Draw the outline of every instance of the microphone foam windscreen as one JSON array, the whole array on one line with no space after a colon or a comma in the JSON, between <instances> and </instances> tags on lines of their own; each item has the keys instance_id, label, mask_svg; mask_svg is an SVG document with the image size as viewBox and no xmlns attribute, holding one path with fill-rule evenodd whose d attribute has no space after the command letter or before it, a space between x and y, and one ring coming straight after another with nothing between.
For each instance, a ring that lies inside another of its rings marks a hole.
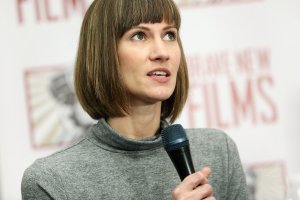
<instances>
[{"instance_id":1,"label":"microphone foam windscreen","mask_svg":"<svg viewBox=\"0 0 300 200\"><path fill-rule=\"evenodd\" d=\"M179 124L173 124L175 125L171 125L163 129L161 133L162 139L163 144L166 151L171 151L189 145L189 144L185 131L181 125Z\"/></svg>"}]
</instances>

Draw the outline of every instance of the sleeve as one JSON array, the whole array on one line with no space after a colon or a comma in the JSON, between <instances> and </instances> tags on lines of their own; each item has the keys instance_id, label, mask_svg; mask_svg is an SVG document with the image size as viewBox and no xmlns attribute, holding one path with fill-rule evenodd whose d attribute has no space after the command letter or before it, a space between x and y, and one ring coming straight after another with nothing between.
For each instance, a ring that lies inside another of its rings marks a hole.
<instances>
[{"instance_id":1,"label":"sleeve","mask_svg":"<svg viewBox=\"0 0 300 200\"><path fill-rule=\"evenodd\" d=\"M228 158L228 181L227 196L229 196L225 199L230 200L249 200L248 190L246 182L246 180L244 172L240 158L236 144L235 144L231 138L227 137Z\"/></svg>"},{"instance_id":2,"label":"sleeve","mask_svg":"<svg viewBox=\"0 0 300 200\"><path fill-rule=\"evenodd\" d=\"M57 176L58 175L54 173L49 169L48 169L36 164L33 164L33 165L26 169L23 175L21 186L21 188L22 200L52 200L56 199L63 200L68 199L65 193L63 188L62 183Z\"/></svg>"}]
</instances>

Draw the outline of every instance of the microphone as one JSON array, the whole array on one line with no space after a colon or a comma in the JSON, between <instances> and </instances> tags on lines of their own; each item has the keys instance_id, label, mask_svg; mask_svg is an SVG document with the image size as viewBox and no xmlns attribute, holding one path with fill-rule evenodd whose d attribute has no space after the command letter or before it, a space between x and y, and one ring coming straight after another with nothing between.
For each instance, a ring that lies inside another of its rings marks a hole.
<instances>
[{"instance_id":1,"label":"microphone","mask_svg":"<svg viewBox=\"0 0 300 200\"><path fill-rule=\"evenodd\" d=\"M161 133L163 145L169 156L178 173L181 180L181 181L187 176L195 172L190 152L189 143L189 142L184 129L183 128L180 124L174 124L163 129Z\"/></svg>"}]
</instances>

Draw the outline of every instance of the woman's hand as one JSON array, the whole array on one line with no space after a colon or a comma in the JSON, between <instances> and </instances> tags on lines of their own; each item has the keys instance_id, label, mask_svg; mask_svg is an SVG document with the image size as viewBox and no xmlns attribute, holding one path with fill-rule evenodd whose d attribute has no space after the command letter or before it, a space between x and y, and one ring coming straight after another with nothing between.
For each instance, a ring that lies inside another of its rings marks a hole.
<instances>
[{"instance_id":1,"label":"woman's hand","mask_svg":"<svg viewBox=\"0 0 300 200\"><path fill-rule=\"evenodd\" d=\"M175 200L216 200L213 196L213 191L212 187L209 183L208 178L209 177L211 173L211 169L205 166L202 170L188 176L178 185L172 193L172 199Z\"/></svg>"}]
</instances>

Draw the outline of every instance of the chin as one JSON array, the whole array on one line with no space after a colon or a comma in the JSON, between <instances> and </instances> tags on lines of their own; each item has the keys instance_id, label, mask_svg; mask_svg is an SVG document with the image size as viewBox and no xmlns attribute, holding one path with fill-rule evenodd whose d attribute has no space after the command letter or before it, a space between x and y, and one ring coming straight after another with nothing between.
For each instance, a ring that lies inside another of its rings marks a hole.
<instances>
[{"instance_id":1,"label":"chin","mask_svg":"<svg viewBox=\"0 0 300 200\"><path fill-rule=\"evenodd\" d=\"M165 94L161 94L153 96L151 97L156 101L164 101L171 97L172 93L163 93Z\"/></svg>"},{"instance_id":2,"label":"chin","mask_svg":"<svg viewBox=\"0 0 300 200\"><path fill-rule=\"evenodd\" d=\"M172 93L173 95L174 90L170 89L172 88L158 90L157 88L153 90L149 90L145 93L146 92L139 93L135 93L135 95L132 95L132 98L145 103L149 104L153 104L164 101L171 97Z\"/></svg>"}]
</instances>

